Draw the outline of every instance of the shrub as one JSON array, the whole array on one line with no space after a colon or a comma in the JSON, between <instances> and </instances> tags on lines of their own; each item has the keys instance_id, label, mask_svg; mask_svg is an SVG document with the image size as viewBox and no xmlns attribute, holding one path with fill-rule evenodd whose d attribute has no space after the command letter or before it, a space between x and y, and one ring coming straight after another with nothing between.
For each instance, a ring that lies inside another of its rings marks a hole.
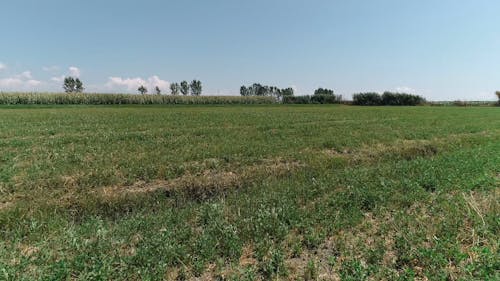
<instances>
[{"instance_id":1,"label":"shrub","mask_svg":"<svg viewBox=\"0 0 500 281\"><path fill-rule=\"evenodd\" d=\"M283 103L286 104L308 104L312 101L310 101L310 96L287 96L283 97Z\"/></svg>"},{"instance_id":2,"label":"shrub","mask_svg":"<svg viewBox=\"0 0 500 281\"><path fill-rule=\"evenodd\" d=\"M382 105L382 100L381 96L377 93L359 93L353 95L353 104L356 105L362 105L369 106Z\"/></svg>"},{"instance_id":3,"label":"shrub","mask_svg":"<svg viewBox=\"0 0 500 281\"><path fill-rule=\"evenodd\" d=\"M307 96L284 96L283 99L283 103L286 104L338 104L342 102L342 96L338 95L315 95L311 96L305 95Z\"/></svg>"},{"instance_id":4,"label":"shrub","mask_svg":"<svg viewBox=\"0 0 500 281\"><path fill-rule=\"evenodd\" d=\"M385 92L382 96L382 103L383 105L404 106L413 106L417 105L422 104L426 101L423 97L417 95L413 95L404 93L399 93Z\"/></svg>"},{"instance_id":5,"label":"shrub","mask_svg":"<svg viewBox=\"0 0 500 281\"><path fill-rule=\"evenodd\" d=\"M328 104L332 104L341 103L342 99L342 96L338 95L328 94L316 94L312 96L311 95L310 101L311 99L311 103Z\"/></svg>"},{"instance_id":6,"label":"shrub","mask_svg":"<svg viewBox=\"0 0 500 281\"><path fill-rule=\"evenodd\" d=\"M353 95L353 104L358 105L371 106L378 105L401 106L413 106L425 103L425 99L421 96L402 93L385 92L382 96L377 93L361 93Z\"/></svg>"}]
</instances>

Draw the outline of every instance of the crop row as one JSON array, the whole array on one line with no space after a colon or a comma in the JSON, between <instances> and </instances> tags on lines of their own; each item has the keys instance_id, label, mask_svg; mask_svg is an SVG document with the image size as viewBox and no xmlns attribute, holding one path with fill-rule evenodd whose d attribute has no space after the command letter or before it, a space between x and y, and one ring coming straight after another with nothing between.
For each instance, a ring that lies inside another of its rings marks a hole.
<instances>
[{"instance_id":1,"label":"crop row","mask_svg":"<svg viewBox=\"0 0 500 281\"><path fill-rule=\"evenodd\" d=\"M8 105L25 104L40 104L44 105L57 104L83 104L92 105L133 104L271 104L276 102L275 98L271 97L251 96L253 97L230 96L183 96L161 95L142 95L120 94L62 94L40 93L0 93L0 104Z\"/></svg>"}]
</instances>

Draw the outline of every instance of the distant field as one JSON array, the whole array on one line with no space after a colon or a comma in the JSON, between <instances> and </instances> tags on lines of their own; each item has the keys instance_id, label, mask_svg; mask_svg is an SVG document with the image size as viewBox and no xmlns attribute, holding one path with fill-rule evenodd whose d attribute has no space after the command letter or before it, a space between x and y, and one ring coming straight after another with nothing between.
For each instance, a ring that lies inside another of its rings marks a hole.
<instances>
[{"instance_id":1,"label":"distant field","mask_svg":"<svg viewBox=\"0 0 500 281\"><path fill-rule=\"evenodd\" d=\"M500 280L499 237L500 225L500 107L392 107L248 105L218 106L180 106L0 106L0 280L106 280L110 279L135 280L413 280Z\"/></svg>"}]
</instances>

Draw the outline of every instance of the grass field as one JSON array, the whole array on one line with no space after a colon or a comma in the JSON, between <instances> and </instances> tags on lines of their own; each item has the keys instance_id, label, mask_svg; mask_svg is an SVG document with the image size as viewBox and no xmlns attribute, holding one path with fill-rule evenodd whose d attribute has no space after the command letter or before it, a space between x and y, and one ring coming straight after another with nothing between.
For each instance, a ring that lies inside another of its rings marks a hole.
<instances>
[{"instance_id":1,"label":"grass field","mask_svg":"<svg viewBox=\"0 0 500 281\"><path fill-rule=\"evenodd\" d=\"M500 107L394 107L238 105L232 106L0 106L0 280L212 280L500 280L499 237L500 225Z\"/></svg>"}]
</instances>

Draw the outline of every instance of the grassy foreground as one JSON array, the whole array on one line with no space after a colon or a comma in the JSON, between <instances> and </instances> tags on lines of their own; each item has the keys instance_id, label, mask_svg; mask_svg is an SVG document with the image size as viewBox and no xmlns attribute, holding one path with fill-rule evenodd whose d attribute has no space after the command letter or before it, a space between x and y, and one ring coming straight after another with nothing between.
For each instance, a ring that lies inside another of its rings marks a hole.
<instances>
[{"instance_id":1,"label":"grassy foreground","mask_svg":"<svg viewBox=\"0 0 500 281\"><path fill-rule=\"evenodd\" d=\"M413 107L295 106L268 105L264 106L100 106L0 107L0 280L276 280L496 280L500 278L499 246L500 220L500 108Z\"/></svg>"}]
</instances>

